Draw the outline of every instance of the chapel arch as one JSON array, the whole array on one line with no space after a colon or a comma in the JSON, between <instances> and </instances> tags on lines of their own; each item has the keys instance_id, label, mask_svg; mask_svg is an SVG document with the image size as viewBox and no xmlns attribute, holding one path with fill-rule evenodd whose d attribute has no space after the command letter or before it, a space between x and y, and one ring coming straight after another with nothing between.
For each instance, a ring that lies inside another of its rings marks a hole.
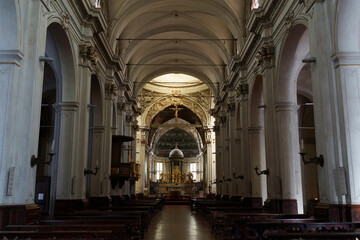
<instances>
[{"instance_id":1,"label":"chapel arch","mask_svg":"<svg viewBox=\"0 0 360 240\"><path fill-rule=\"evenodd\" d=\"M309 45L310 43L308 30L305 25L297 24L290 32L285 40L280 53L279 59L276 85L275 90L275 111L277 123L277 136L278 142L277 157L280 168L278 174L281 180L281 186L282 204L291 204L294 209L296 208L299 213L303 213L303 192L296 189L303 189L302 185L301 162L299 153L300 149L299 144L298 117L297 108L298 110L297 99L297 81L299 72L303 65L302 60L309 56L310 49Z\"/></svg>"},{"instance_id":2,"label":"chapel arch","mask_svg":"<svg viewBox=\"0 0 360 240\"><path fill-rule=\"evenodd\" d=\"M51 39L54 44L58 56L56 58L57 64L61 66L61 69L59 73L61 76L62 81L61 88L62 86L61 97L61 101L66 102L77 102L77 87L75 73L76 75L75 68L75 57L74 57L72 44L70 42L66 32L63 30L62 26L58 23L51 23L48 28L48 35ZM47 56L52 57L53 50L52 52Z\"/></svg>"},{"instance_id":3,"label":"chapel arch","mask_svg":"<svg viewBox=\"0 0 360 240\"><path fill-rule=\"evenodd\" d=\"M94 170L97 166L100 170L102 168L103 158L105 128L104 126L103 97L101 85L100 81L96 75L91 75L90 99L89 120L89 131L88 154L87 169ZM98 181L98 175L92 176L87 174L86 189L86 193L87 197L92 196L100 195L101 192L99 184L91 184L91 181Z\"/></svg>"},{"instance_id":4,"label":"chapel arch","mask_svg":"<svg viewBox=\"0 0 360 240\"><path fill-rule=\"evenodd\" d=\"M53 23L48 26L46 38L45 56L52 60L44 62L44 69L43 86L39 141L38 150L39 158L50 161L49 153L54 153L50 167L40 166L37 173L37 178L36 191L44 191L44 199L39 202L45 206L42 207L45 214L54 214L55 208L55 201L59 199L66 199L71 197L71 191L68 187L71 180L73 155L73 150L72 146L74 142L73 133L75 114L77 107L75 96L75 68L72 53L72 49L66 34L59 23ZM36 195L35 201L39 200ZM42 189L45 185L47 189Z\"/></svg>"},{"instance_id":5,"label":"chapel arch","mask_svg":"<svg viewBox=\"0 0 360 240\"><path fill-rule=\"evenodd\" d=\"M300 152L306 153L306 157L317 157L315 132L314 109L312 90L312 84L310 64L304 64L298 75L297 84L297 103L299 107L298 112L299 136ZM318 201L319 197L318 170L318 165L314 164L307 164L302 166L303 193L305 213L314 214L314 204Z\"/></svg>"}]
</instances>

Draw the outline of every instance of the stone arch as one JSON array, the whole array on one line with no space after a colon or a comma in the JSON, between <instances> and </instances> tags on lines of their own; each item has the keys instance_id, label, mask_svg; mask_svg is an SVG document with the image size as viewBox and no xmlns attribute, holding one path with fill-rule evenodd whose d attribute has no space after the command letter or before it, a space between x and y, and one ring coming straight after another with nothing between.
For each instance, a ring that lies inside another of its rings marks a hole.
<instances>
[{"instance_id":1,"label":"stone arch","mask_svg":"<svg viewBox=\"0 0 360 240\"><path fill-rule=\"evenodd\" d=\"M48 30L47 34L55 44L58 56L53 56L51 51L48 56L54 58L54 63L60 66L61 84L61 102L77 102L77 91L78 91L76 79L76 68L75 70L76 62L73 51L73 48L71 43L67 34L59 23L53 22L48 26Z\"/></svg>"},{"instance_id":2,"label":"stone arch","mask_svg":"<svg viewBox=\"0 0 360 240\"><path fill-rule=\"evenodd\" d=\"M21 50L21 29L20 12L20 7L18 1L14 0L2 0L0 3L0 32L3 34L0 34L0 50Z\"/></svg>"},{"instance_id":3,"label":"stone arch","mask_svg":"<svg viewBox=\"0 0 360 240\"><path fill-rule=\"evenodd\" d=\"M157 114L166 108L172 105L172 101L173 100L168 97L162 97L164 98L160 98L151 105L143 115L145 118L144 120L145 124L149 125ZM208 123L207 122L207 115L206 113L199 104L189 99L185 98L184 97L182 106L183 105L193 111L196 116L200 119L203 125Z\"/></svg>"},{"instance_id":4,"label":"stone arch","mask_svg":"<svg viewBox=\"0 0 360 240\"><path fill-rule=\"evenodd\" d=\"M301 163L299 154L299 136L298 125L297 102L297 80L299 72L304 64L301 60L309 56L310 48L310 43L309 32L306 26L298 23L288 34L283 43L279 56L277 77L275 85L275 109L277 136L277 142L276 157L280 167L277 173L281 179L281 194L283 199L290 199L297 200L293 202L293 207L296 207L299 213L303 213L303 192L294 190L296 185L298 189L302 189ZM281 200L285 202L286 200Z\"/></svg>"},{"instance_id":5,"label":"stone arch","mask_svg":"<svg viewBox=\"0 0 360 240\"><path fill-rule=\"evenodd\" d=\"M299 72L304 64L301 60L309 55L310 50L309 35L308 29L304 25L298 24L293 29L289 34L285 40L282 46L281 51L279 55L277 78L276 87L276 93L277 99L274 100L277 102L296 102L296 82L297 76Z\"/></svg>"}]
</instances>

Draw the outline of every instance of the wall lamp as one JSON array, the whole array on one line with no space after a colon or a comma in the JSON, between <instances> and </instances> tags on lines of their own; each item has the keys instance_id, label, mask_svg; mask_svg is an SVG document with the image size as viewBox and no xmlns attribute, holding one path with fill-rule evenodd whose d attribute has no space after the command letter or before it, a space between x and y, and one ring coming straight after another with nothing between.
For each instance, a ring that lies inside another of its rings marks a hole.
<instances>
[{"instance_id":1,"label":"wall lamp","mask_svg":"<svg viewBox=\"0 0 360 240\"><path fill-rule=\"evenodd\" d=\"M223 180L217 180L217 179L213 182L211 183L214 184L223 183Z\"/></svg>"},{"instance_id":2,"label":"wall lamp","mask_svg":"<svg viewBox=\"0 0 360 240\"><path fill-rule=\"evenodd\" d=\"M302 59L302 62L305 63L315 63L316 62L316 58L314 57L309 57L311 58L306 58Z\"/></svg>"},{"instance_id":3,"label":"wall lamp","mask_svg":"<svg viewBox=\"0 0 360 240\"><path fill-rule=\"evenodd\" d=\"M254 168L256 173L258 176L261 175L267 175L268 177L269 173L269 170L268 169L260 171L261 172L258 171L259 169L257 166Z\"/></svg>"},{"instance_id":4,"label":"wall lamp","mask_svg":"<svg viewBox=\"0 0 360 240\"><path fill-rule=\"evenodd\" d=\"M84 176L89 175L97 175L99 167L98 169L97 165L95 168L95 172L93 172L90 168L89 170L85 168L84 171Z\"/></svg>"},{"instance_id":5,"label":"wall lamp","mask_svg":"<svg viewBox=\"0 0 360 240\"><path fill-rule=\"evenodd\" d=\"M234 179L244 179L244 175L239 175L237 176L235 171L233 171L233 175Z\"/></svg>"},{"instance_id":6,"label":"wall lamp","mask_svg":"<svg viewBox=\"0 0 360 240\"><path fill-rule=\"evenodd\" d=\"M42 56L40 56L39 59L42 63L43 62L51 63L55 60L53 58Z\"/></svg>"},{"instance_id":7,"label":"wall lamp","mask_svg":"<svg viewBox=\"0 0 360 240\"><path fill-rule=\"evenodd\" d=\"M304 165L311 163L314 163L320 165L322 168L324 164L324 158L322 154L319 155L319 157L309 158L309 160L305 160L305 155L308 153L302 153L304 152L300 153L299 154L301 155L303 163L304 163Z\"/></svg>"},{"instance_id":8,"label":"wall lamp","mask_svg":"<svg viewBox=\"0 0 360 240\"><path fill-rule=\"evenodd\" d=\"M230 183L231 179L232 178L225 178L225 176L223 176L223 182L228 182L229 181Z\"/></svg>"},{"instance_id":9,"label":"wall lamp","mask_svg":"<svg viewBox=\"0 0 360 240\"><path fill-rule=\"evenodd\" d=\"M46 161L42 159L34 157L36 156L34 155L32 155L31 158L31 167L35 167L33 166L38 165L45 164L50 165L51 161L52 163L53 157L56 154L53 152L49 152L48 154L50 158L49 161Z\"/></svg>"}]
</instances>

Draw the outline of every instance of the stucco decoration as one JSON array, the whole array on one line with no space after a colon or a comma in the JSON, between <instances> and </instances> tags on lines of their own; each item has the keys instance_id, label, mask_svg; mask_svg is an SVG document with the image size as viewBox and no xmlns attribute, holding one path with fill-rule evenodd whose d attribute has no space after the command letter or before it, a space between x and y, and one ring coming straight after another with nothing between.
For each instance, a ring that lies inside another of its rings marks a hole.
<instances>
[{"instance_id":1,"label":"stucco decoration","mask_svg":"<svg viewBox=\"0 0 360 240\"><path fill-rule=\"evenodd\" d=\"M194 112L199 118L203 124L207 124L207 115L204 109L207 109L209 104L210 104L210 100L205 97L204 93L197 93L192 96L186 97L159 97L159 95L155 93L147 92L143 92L143 97L142 101L140 101L142 108L146 108L145 113L145 124L150 125L152 120L156 114L163 110L167 107L171 106L175 101L181 101L181 104L185 106Z\"/></svg>"}]
</instances>

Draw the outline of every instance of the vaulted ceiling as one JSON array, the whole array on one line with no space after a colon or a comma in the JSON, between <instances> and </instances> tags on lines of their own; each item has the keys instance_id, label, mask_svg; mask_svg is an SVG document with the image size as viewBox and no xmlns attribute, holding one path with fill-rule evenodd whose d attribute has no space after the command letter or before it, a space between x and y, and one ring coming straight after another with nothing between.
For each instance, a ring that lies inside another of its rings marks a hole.
<instances>
[{"instance_id":1,"label":"vaulted ceiling","mask_svg":"<svg viewBox=\"0 0 360 240\"><path fill-rule=\"evenodd\" d=\"M208 85L214 95L218 93L219 84L226 76L226 67L237 49L241 47L243 39L244 20L248 6L245 5L246 0L138 0L108 0L107 4L108 18L111 31L111 42L114 49L122 58L127 65L127 78L135 84L134 94L138 94L145 84L156 77L169 73L181 73L190 75L199 79Z\"/></svg>"}]
</instances>

